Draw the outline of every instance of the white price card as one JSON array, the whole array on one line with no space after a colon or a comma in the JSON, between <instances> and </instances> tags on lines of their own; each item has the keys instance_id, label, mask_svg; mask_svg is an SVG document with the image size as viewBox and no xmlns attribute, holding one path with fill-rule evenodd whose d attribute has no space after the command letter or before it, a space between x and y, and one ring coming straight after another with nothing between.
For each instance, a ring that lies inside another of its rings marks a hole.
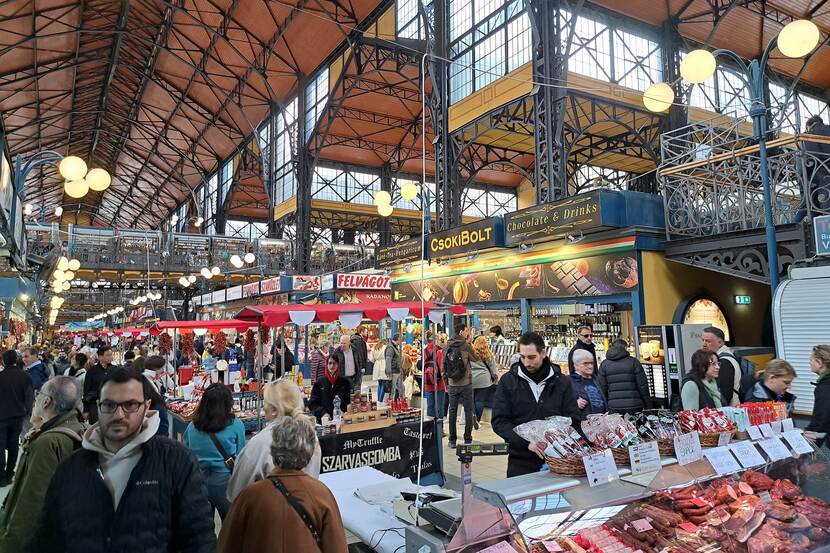
<instances>
[{"instance_id":1,"label":"white price card","mask_svg":"<svg viewBox=\"0 0 830 553\"><path fill-rule=\"evenodd\" d=\"M771 437L759 442L759 444L766 453L772 462L773 461L781 460L791 458L792 456L790 452L780 439L776 437Z\"/></svg>"},{"instance_id":2,"label":"white price card","mask_svg":"<svg viewBox=\"0 0 830 553\"><path fill-rule=\"evenodd\" d=\"M783 436L795 453L800 455L805 454L809 454L814 452L813 448L800 432L794 430L784 431Z\"/></svg>"},{"instance_id":3,"label":"white price card","mask_svg":"<svg viewBox=\"0 0 830 553\"><path fill-rule=\"evenodd\" d=\"M772 430L774 434L780 434L782 431L782 421L772 421L770 424Z\"/></svg>"},{"instance_id":4,"label":"white price card","mask_svg":"<svg viewBox=\"0 0 830 553\"><path fill-rule=\"evenodd\" d=\"M643 443L629 446L629 451L630 463L632 474L638 474L660 470L662 466L660 456L658 445L656 441L651 441Z\"/></svg>"},{"instance_id":5,"label":"white price card","mask_svg":"<svg viewBox=\"0 0 830 553\"><path fill-rule=\"evenodd\" d=\"M607 483L619 479L619 473L617 468L611 451L607 449L597 453L583 457L583 463L586 470L586 475L590 486L595 486Z\"/></svg>"},{"instance_id":6,"label":"white price card","mask_svg":"<svg viewBox=\"0 0 830 553\"><path fill-rule=\"evenodd\" d=\"M728 447L723 446L707 449L704 453L707 459L715 470L718 475L725 475L732 474L742 470L741 465L738 463Z\"/></svg>"},{"instance_id":7,"label":"white price card","mask_svg":"<svg viewBox=\"0 0 830 553\"><path fill-rule=\"evenodd\" d=\"M701 459L703 455L700 443L699 435L697 431L693 431L685 434L676 435L674 438L675 456L680 465L685 465Z\"/></svg>"},{"instance_id":8,"label":"white price card","mask_svg":"<svg viewBox=\"0 0 830 553\"><path fill-rule=\"evenodd\" d=\"M765 464L764 460L753 443L747 440L731 443L729 447L743 467L748 469L754 467L760 466Z\"/></svg>"},{"instance_id":9,"label":"white price card","mask_svg":"<svg viewBox=\"0 0 830 553\"><path fill-rule=\"evenodd\" d=\"M786 432L794 430L794 423L792 419L791 418L787 418L782 421L782 428L783 432Z\"/></svg>"},{"instance_id":10,"label":"white price card","mask_svg":"<svg viewBox=\"0 0 830 553\"><path fill-rule=\"evenodd\" d=\"M731 442L732 434L731 432L724 432L719 434L718 441L718 446L725 446L729 444Z\"/></svg>"},{"instance_id":11,"label":"white price card","mask_svg":"<svg viewBox=\"0 0 830 553\"><path fill-rule=\"evenodd\" d=\"M759 425L759 430L760 428L761 434L765 437L770 438L774 436L774 433L772 429L770 424L766 423Z\"/></svg>"},{"instance_id":12,"label":"white price card","mask_svg":"<svg viewBox=\"0 0 830 553\"><path fill-rule=\"evenodd\" d=\"M753 441L761 440L763 437L760 430L758 426L749 426L747 430L750 437Z\"/></svg>"}]
</instances>

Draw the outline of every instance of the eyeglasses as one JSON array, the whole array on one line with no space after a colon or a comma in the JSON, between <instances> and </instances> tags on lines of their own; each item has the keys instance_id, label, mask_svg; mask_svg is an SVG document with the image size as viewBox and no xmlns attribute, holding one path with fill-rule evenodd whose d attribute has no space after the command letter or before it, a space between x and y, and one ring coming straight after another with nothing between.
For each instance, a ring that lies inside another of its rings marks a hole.
<instances>
[{"instance_id":1,"label":"eyeglasses","mask_svg":"<svg viewBox=\"0 0 830 553\"><path fill-rule=\"evenodd\" d=\"M124 413L136 413L144 403L141 401L131 400L123 402L116 402L105 400L98 403L100 411L103 413L111 414L116 412L119 407L121 408Z\"/></svg>"},{"instance_id":2,"label":"eyeglasses","mask_svg":"<svg viewBox=\"0 0 830 553\"><path fill-rule=\"evenodd\" d=\"M581 334L580 336L583 338L588 338L592 337L592 334Z\"/></svg>"}]
</instances>

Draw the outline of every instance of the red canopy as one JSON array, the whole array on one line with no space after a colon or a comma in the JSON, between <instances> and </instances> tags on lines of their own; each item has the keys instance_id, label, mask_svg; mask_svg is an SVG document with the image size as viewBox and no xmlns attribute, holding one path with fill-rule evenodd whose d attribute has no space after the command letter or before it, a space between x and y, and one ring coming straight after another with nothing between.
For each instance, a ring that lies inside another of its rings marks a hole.
<instances>
[{"instance_id":1,"label":"red canopy","mask_svg":"<svg viewBox=\"0 0 830 553\"><path fill-rule=\"evenodd\" d=\"M246 306L235 318L247 321L260 321L264 324L271 327L281 326L289 322L293 322L297 324L329 323L339 319L343 316L347 317L360 315L360 319L368 319L376 322L390 316L393 320L400 320L407 317L422 318L428 316L431 311L444 311L448 310L455 314L462 314L467 311L463 305L440 305L429 302L389 302L362 304L330 304L308 305L268 305Z\"/></svg>"},{"instance_id":2,"label":"red canopy","mask_svg":"<svg viewBox=\"0 0 830 553\"><path fill-rule=\"evenodd\" d=\"M121 336L127 334L136 335L140 335L140 333L150 331L150 328L140 328L128 327L126 328L115 329L111 331L111 332L118 336Z\"/></svg>"},{"instance_id":3,"label":"red canopy","mask_svg":"<svg viewBox=\"0 0 830 553\"><path fill-rule=\"evenodd\" d=\"M211 330L232 329L243 331L253 326L256 326L256 322L246 321L235 319L229 319L227 320L204 320L162 321L154 324L150 330L151 334L156 335L160 334L164 330L170 328L174 328L182 330L203 329Z\"/></svg>"}]
</instances>

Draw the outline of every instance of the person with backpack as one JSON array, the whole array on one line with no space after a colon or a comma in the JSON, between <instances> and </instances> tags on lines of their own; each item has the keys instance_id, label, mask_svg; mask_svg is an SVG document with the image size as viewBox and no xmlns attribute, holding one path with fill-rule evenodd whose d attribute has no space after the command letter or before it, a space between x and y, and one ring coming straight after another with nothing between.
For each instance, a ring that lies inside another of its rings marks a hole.
<instances>
[{"instance_id":1,"label":"person with backpack","mask_svg":"<svg viewBox=\"0 0 830 553\"><path fill-rule=\"evenodd\" d=\"M717 381L720 370L720 364L717 354L701 348L692 355L690 371L686 373L681 389L682 410L696 410L704 408L719 408L725 405Z\"/></svg>"},{"instance_id":2,"label":"person with backpack","mask_svg":"<svg viewBox=\"0 0 830 553\"><path fill-rule=\"evenodd\" d=\"M644 369L639 361L629 354L627 341L618 338L611 345L604 360L601 364L595 379L603 396L607 401L607 408L610 413L633 414L651 408L652 401L650 396L648 382Z\"/></svg>"},{"instance_id":3,"label":"person with backpack","mask_svg":"<svg viewBox=\"0 0 830 553\"><path fill-rule=\"evenodd\" d=\"M725 336L722 330L713 326L705 328L702 335L702 350L715 354L718 358L720 368L717 382L723 401L723 406L737 406L740 402L741 381L743 374L738 360L733 353L725 344Z\"/></svg>"},{"instance_id":4,"label":"person with backpack","mask_svg":"<svg viewBox=\"0 0 830 553\"><path fill-rule=\"evenodd\" d=\"M449 436L448 441L450 449L455 449L457 441L457 418L459 403L463 406L465 414L464 443L468 444L472 443L472 432L474 424L474 403L471 364L475 358L471 347L468 342L469 330L466 324L460 323L454 329L454 334L448 343L444 359L444 373L448 385L449 407Z\"/></svg>"},{"instance_id":5,"label":"person with backpack","mask_svg":"<svg viewBox=\"0 0 830 553\"><path fill-rule=\"evenodd\" d=\"M2 354L3 368L0 372L0 488L4 487L11 483L19 450L19 439L24 425L24 421L29 420L34 400L33 382L29 373L21 368L17 353L13 350L7 350Z\"/></svg>"},{"instance_id":6,"label":"person with backpack","mask_svg":"<svg viewBox=\"0 0 830 553\"><path fill-rule=\"evenodd\" d=\"M788 361L774 358L766 363L760 377L748 391L743 399L746 403L761 402L782 402L786 404L788 413L792 412L796 397L788 391L793 381L796 377L796 371Z\"/></svg>"},{"instance_id":7,"label":"person with backpack","mask_svg":"<svg viewBox=\"0 0 830 553\"><path fill-rule=\"evenodd\" d=\"M446 386L443 377L442 365L443 363L443 350L435 343L435 336L431 333L427 333L427 340L428 344L424 350L423 377L423 387L424 393L427 403L427 414L437 420L442 419L444 414L444 407L446 392Z\"/></svg>"},{"instance_id":8,"label":"person with backpack","mask_svg":"<svg viewBox=\"0 0 830 553\"><path fill-rule=\"evenodd\" d=\"M0 553L17 553L24 550L32 535L44 502L45 495L53 474L62 461L80 447L86 426L79 408L82 397L82 389L75 377L68 376L56 376L46 382L39 392L33 406L33 415L44 422L39 428L28 435L22 446L23 452L12 487L5 502L4 516L0 520Z\"/></svg>"}]
</instances>

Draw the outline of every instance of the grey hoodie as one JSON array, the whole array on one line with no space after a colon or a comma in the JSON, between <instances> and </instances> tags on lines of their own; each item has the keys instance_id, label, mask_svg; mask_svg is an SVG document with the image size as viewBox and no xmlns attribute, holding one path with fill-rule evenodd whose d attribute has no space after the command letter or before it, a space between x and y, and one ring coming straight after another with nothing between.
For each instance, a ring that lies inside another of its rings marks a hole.
<instances>
[{"instance_id":1,"label":"grey hoodie","mask_svg":"<svg viewBox=\"0 0 830 553\"><path fill-rule=\"evenodd\" d=\"M155 436L160 423L158 412L154 410L149 410L140 430L133 439L116 452L110 452L105 446L99 423L95 424L84 433L82 447L84 449L98 453L99 467L105 485L112 495L115 509L116 509L125 490L130 476L142 456L142 445Z\"/></svg>"}]
</instances>

